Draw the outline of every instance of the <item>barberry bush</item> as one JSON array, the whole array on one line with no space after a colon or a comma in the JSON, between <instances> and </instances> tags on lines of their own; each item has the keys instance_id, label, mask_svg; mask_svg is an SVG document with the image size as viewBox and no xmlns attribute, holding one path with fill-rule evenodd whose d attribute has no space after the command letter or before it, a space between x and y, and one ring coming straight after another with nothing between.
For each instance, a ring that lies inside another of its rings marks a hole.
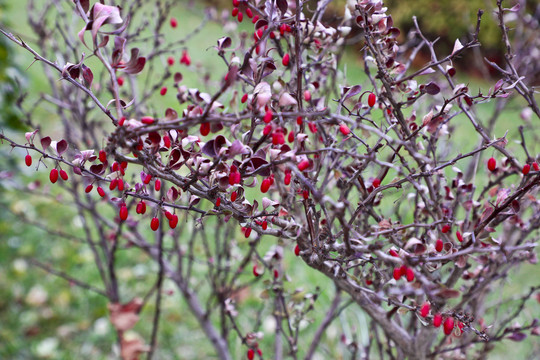
<instances>
[{"instance_id":1,"label":"barberry bush","mask_svg":"<svg viewBox=\"0 0 540 360\"><path fill-rule=\"evenodd\" d=\"M486 358L500 341L529 342L531 354L538 351L530 337L540 333L534 311L539 295L537 251L540 224L538 134L535 129L540 116L533 80L538 76L538 21L519 3L494 2L488 14L479 9L472 31L456 40L452 52L439 53L436 39L427 38L418 23L407 35L394 26L390 10L379 0L348 1L339 18L325 16L329 1L235 0L225 9L207 9L198 25L188 24L187 15L173 12L175 1L133 2L30 2L28 14L32 41L2 28L3 35L24 51L20 56L43 72L49 91L31 89L17 102L27 133L4 129L0 141L37 180L23 186L18 172L2 176L5 190L23 196L53 198L42 219L10 207L20 220L38 225L47 235L42 241L66 241L65 248L85 249L93 260L94 282L37 253L26 261L104 299L116 338L110 351L124 359L167 358L169 344L161 340L163 326L186 326L180 318L165 317L164 299L174 290L182 296L177 309L192 315L205 339L192 358L304 358L345 356L347 350L356 358L423 359L434 358ZM496 23L505 49L504 64L483 59L479 37L483 22ZM485 90L470 86L460 60L468 52L499 74ZM186 44L206 26L215 26L215 46L206 49ZM139 266L150 269L147 282L123 281L123 270ZM419 67L411 67L419 52L428 53L431 60ZM527 269L527 283L512 283L517 269ZM51 221L56 209L71 209L62 221ZM66 223L76 221L75 233L66 234ZM329 341L331 328L339 331L339 341ZM181 28L186 36L173 35Z\"/></svg>"}]
</instances>

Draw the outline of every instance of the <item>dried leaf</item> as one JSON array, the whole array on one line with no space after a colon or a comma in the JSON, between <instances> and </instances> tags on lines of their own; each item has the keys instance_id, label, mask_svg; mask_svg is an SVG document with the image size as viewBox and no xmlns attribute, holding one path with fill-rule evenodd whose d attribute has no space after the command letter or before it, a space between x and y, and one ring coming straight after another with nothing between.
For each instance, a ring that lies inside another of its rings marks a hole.
<instances>
[{"instance_id":1,"label":"dried leaf","mask_svg":"<svg viewBox=\"0 0 540 360\"><path fill-rule=\"evenodd\" d=\"M143 303L142 299L136 297L129 302L125 304L115 303L108 303L108 310L109 308L111 322L115 328L120 331L125 331L133 328L139 319L139 311Z\"/></svg>"}]
</instances>

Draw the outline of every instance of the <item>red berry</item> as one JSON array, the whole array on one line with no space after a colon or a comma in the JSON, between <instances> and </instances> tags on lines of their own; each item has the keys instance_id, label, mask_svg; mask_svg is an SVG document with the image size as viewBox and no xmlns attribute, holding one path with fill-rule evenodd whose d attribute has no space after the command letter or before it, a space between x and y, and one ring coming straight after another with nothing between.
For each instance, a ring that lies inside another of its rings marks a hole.
<instances>
[{"instance_id":1,"label":"red berry","mask_svg":"<svg viewBox=\"0 0 540 360\"><path fill-rule=\"evenodd\" d=\"M493 172L496 168L496 160L492 157L488 160L487 164L488 170L492 171Z\"/></svg>"},{"instance_id":2,"label":"red berry","mask_svg":"<svg viewBox=\"0 0 540 360\"><path fill-rule=\"evenodd\" d=\"M107 155L105 151L104 150L100 150L99 152L99 156L98 157L100 161L100 162L105 163L107 160Z\"/></svg>"},{"instance_id":3,"label":"red berry","mask_svg":"<svg viewBox=\"0 0 540 360\"><path fill-rule=\"evenodd\" d=\"M390 255L394 257L399 257L399 255L395 250L391 249L390 248L389 253Z\"/></svg>"},{"instance_id":4,"label":"red berry","mask_svg":"<svg viewBox=\"0 0 540 360\"><path fill-rule=\"evenodd\" d=\"M88 193L90 193L92 191L93 187L93 185L92 184L88 185L85 189L85 192Z\"/></svg>"},{"instance_id":5,"label":"red berry","mask_svg":"<svg viewBox=\"0 0 540 360\"><path fill-rule=\"evenodd\" d=\"M58 170L55 168L53 168L50 173L50 179L51 183L56 183L58 179L59 173L58 175Z\"/></svg>"},{"instance_id":6,"label":"red berry","mask_svg":"<svg viewBox=\"0 0 540 360\"><path fill-rule=\"evenodd\" d=\"M463 238L462 234L458 231L456 232L456 236L459 242L463 242Z\"/></svg>"},{"instance_id":7,"label":"red berry","mask_svg":"<svg viewBox=\"0 0 540 360\"><path fill-rule=\"evenodd\" d=\"M169 66L172 66L174 63L175 62L174 57L170 56L167 58L167 62Z\"/></svg>"},{"instance_id":8,"label":"red berry","mask_svg":"<svg viewBox=\"0 0 540 360\"><path fill-rule=\"evenodd\" d=\"M248 98L248 94L246 93L242 96L241 101L241 103L246 103L246 102Z\"/></svg>"},{"instance_id":9,"label":"red berry","mask_svg":"<svg viewBox=\"0 0 540 360\"><path fill-rule=\"evenodd\" d=\"M232 2L234 7L238 7L240 3L240 1L238 0L233 0Z\"/></svg>"},{"instance_id":10,"label":"red berry","mask_svg":"<svg viewBox=\"0 0 540 360\"><path fill-rule=\"evenodd\" d=\"M251 234L252 230L251 228L246 228L245 231L244 236L245 234L245 238L249 238L250 234Z\"/></svg>"},{"instance_id":11,"label":"red berry","mask_svg":"<svg viewBox=\"0 0 540 360\"><path fill-rule=\"evenodd\" d=\"M177 215L175 214L173 214L171 218L170 220L169 218L169 225L171 229L177 228L176 227L177 225L179 220Z\"/></svg>"},{"instance_id":12,"label":"red berry","mask_svg":"<svg viewBox=\"0 0 540 360\"><path fill-rule=\"evenodd\" d=\"M191 63L191 59L187 51L188 50L184 50L180 59L180 63L189 66Z\"/></svg>"},{"instance_id":13,"label":"red berry","mask_svg":"<svg viewBox=\"0 0 540 360\"><path fill-rule=\"evenodd\" d=\"M309 122L308 125L309 128L312 133L316 133L317 131L317 125L315 123L311 122Z\"/></svg>"},{"instance_id":14,"label":"red berry","mask_svg":"<svg viewBox=\"0 0 540 360\"><path fill-rule=\"evenodd\" d=\"M372 183L372 184L374 188L378 188L380 186L381 182L381 180L377 178L375 178Z\"/></svg>"},{"instance_id":15,"label":"red berry","mask_svg":"<svg viewBox=\"0 0 540 360\"><path fill-rule=\"evenodd\" d=\"M402 275L401 274L401 268L394 268L393 273L393 277L396 281L400 279Z\"/></svg>"},{"instance_id":16,"label":"red berry","mask_svg":"<svg viewBox=\"0 0 540 360\"><path fill-rule=\"evenodd\" d=\"M527 175L530 171L531 167L529 164L525 164L522 170L523 175Z\"/></svg>"},{"instance_id":17,"label":"red berry","mask_svg":"<svg viewBox=\"0 0 540 360\"><path fill-rule=\"evenodd\" d=\"M244 13L240 12L239 11L237 19L239 23L240 21L240 24L243 20L243 14Z\"/></svg>"},{"instance_id":18,"label":"red berry","mask_svg":"<svg viewBox=\"0 0 540 360\"><path fill-rule=\"evenodd\" d=\"M439 327L442 323L442 315L438 313L434 315L433 320L433 324L435 327Z\"/></svg>"},{"instance_id":19,"label":"red berry","mask_svg":"<svg viewBox=\"0 0 540 360\"><path fill-rule=\"evenodd\" d=\"M30 167L32 164L32 159L31 155L27 154L25 157L25 162L26 166Z\"/></svg>"},{"instance_id":20,"label":"red berry","mask_svg":"<svg viewBox=\"0 0 540 360\"><path fill-rule=\"evenodd\" d=\"M259 20L259 16L257 15L255 15L252 20L253 25L254 24Z\"/></svg>"},{"instance_id":21,"label":"red berry","mask_svg":"<svg viewBox=\"0 0 540 360\"><path fill-rule=\"evenodd\" d=\"M299 245L296 245L294 251L295 255L298 256L300 255L300 250Z\"/></svg>"},{"instance_id":22,"label":"red berry","mask_svg":"<svg viewBox=\"0 0 540 360\"><path fill-rule=\"evenodd\" d=\"M152 178L152 175L150 174L146 174L143 180L144 185L145 184L149 184Z\"/></svg>"},{"instance_id":23,"label":"red berry","mask_svg":"<svg viewBox=\"0 0 540 360\"><path fill-rule=\"evenodd\" d=\"M68 176L67 172L62 169L59 172L60 176L62 180L67 181L69 177Z\"/></svg>"},{"instance_id":24,"label":"red berry","mask_svg":"<svg viewBox=\"0 0 540 360\"><path fill-rule=\"evenodd\" d=\"M535 171L539 171L540 169L540 167L538 163L537 162L533 162L532 166L534 170Z\"/></svg>"},{"instance_id":25,"label":"red berry","mask_svg":"<svg viewBox=\"0 0 540 360\"><path fill-rule=\"evenodd\" d=\"M117 80L117 82L119 86L123 86L124 82L124 79L122 77L118 77Z\"/></svg>"},{"instance_id":26,"label":"red berry","mask_svg":"<svg viewBox=\"0 0 540 360\"><path fill-rule=\"evenodd\" d=\"M311 92L309 90L305 90L304 93L304 99L307 103L308 102L311 100Z\"/></svg>"},{"instance_id":27,"label":"red berry","mask_svg":"<svg viewBox=\"0 0 540 360\"><path fill-rule=\"evenodd\" d=\"M436 243L435 248L437 252L441 252L443 249L443 241L441 239L437 239Z\"/></svg>"},{"instance_id":28,"label":"red berry","mask_svg":"<svg viewBox=\"0 0 540 360\"><path fill-rule=\"evenodd\" d=\"M420 315L425 318L426 317L427 317L430 311L430 304L431 303L427 302L423 304L420 310Z\"/></svg>"},{"instance_id":29,"label":"red berry","mask_svg":"<svg viewBox=\"0 0 540 360\"><path fill-rule=\"evenodd\" d=\"M309 160L305 160L301 161L298 165L298 169L301 171L302 171L306 170L309 166L310 165Z\"/></svg>"},{"instance_id":30,"label":"red berry","mask_svg":"<svg viewBox=\"0 0 540 360\"><path fill-rule=\"evenodd\" d=\"M298 116L297 119L297 125L302 125L303 121L303 120L302 116Z\"/></svg>"},{"instance_id":31,"label":"red berry","mask_svg":"<svg viewBox=\"0 0 540 360\"><path fill-rule=\"evenodd\" d=\"M345 124L341 124L339 128L340 132L345 136L346 136L350 134L350 130Z\"/></svg>"},{"instance_id":32,"label":"red berry","mask_svg":"<svg viewBox=\"0 0 540 360\"><path fill-rule=\"evenodd\" d=\"M291 181L291 173L289 172L288 171L285 175L284 179L284 183L285 185L289 185Z\"/></svg>"},{"instance_id":33,"label":"red berry","mask_svg":"<svg viewBox=\"0 0 540 360\"><path fill-rule=\"evenodd\" d=\"M412 282L413 281L415 277L413 269L407 267L406 272L406 277L408 282Z\"/></svg>"},{"instance_id":34,"label":"red berry","mask_svg":"<svg viewBox=\"0 0 540 360\"><path fill-rule=\"evenodd\" d=\"M285 142L284 136L282 132L279 132L277 131L273 133L272 138L272 144L275 145L283 145Z\"/></svg>"},{"instance_id":35,"label":"red berry","mask_svg":"<svg viewBox=\"0 0 540 360\"><path fill-rule=\"evenodd\" d=\"M235 191L234 190L231 194L231 201L234 202L236 200L237 196L237 192Z\"/></svg>"},{"instance_id":36,"label":"red berry","mask_svg":"<svg viewBox=\"0 0 540 360\"><path fill-rule=\"evenodd\" d=\"M142 201L138 203L136 207L136 213L138 214L142 214L143 206L144 202Z\"/></svg>"},{"instance_id":37,"label":"red berry","mask_svg":"<svg viewBox=\"0 0 540 360\"><path fill-rule=\"evenodd\" d=\"M123 126L126 119L125 117L121 117L118 121L118 125L121 126Z\"/></svg>"},{"instance_id":38,"label":"red berry","mask_svg":"<svg viewBox=\"0 0 540 360\"><path fill-rule=\"evenodd\" d=\"M447 233L449 230L450 232L451 226L447 224L443 226L441 230L443 234L444 233Z\"/></svg>"},{"instance_id":39,"label":"red berry","mask_svg":"<svg viewBox=\"0 0 540 360\"><path fill-rule=\"evenodd\" d=\"M303 190L302 195L305 201L306 200L309 198L309 190Z\"/></svg>"},{"instance_id":40,"label":"red berry","mask_svg":"<svg viewBox=\"0 0 540 360\"><path fill-rule=\"evenodd\" d=\"M253 17L253 13L251 9L250 8L246 8L246 15L250 18L252 18Z\"/></svg>"},{"instance_id":41,"label":"red berry","mask_svg":"<svg viewBox=\"0 0 540 360\"><path fill-rule=\"evenodd\" d=\"M117 187L118 183L118 179L113 179L110 183L109 188L111 191L115 189Z\"/></svg>"},{"instance_id":42,"label":"red berry","mask_svg":"<svg viewBox=\"0 0 540 360\"><path fill-rule=\"evenodd\" d=\"M175 19L177 18L172 17L170 20L170 24L172 28L176 28L178 24L177 20Z\"/></svg>"},{"instance_id":43,"label":"red berry","mask_svg":"<svg viewBox=\"0 0 540 360\"><path fill-rule=\"evenodd\" d=\"M266 124L270 123L272 120L273 114L272 110L268 109L265 114L263 120Z\"/></svg>"},{"instance_id":44,"label":"red berry","mask_svg":"<svg viewBox=\"0 0 540 360\"><path fill-rule=\"evenodd\" d=\"M376 101L376 95L374 93L370 93L368 97L368 104L371 108L372 107L375 105Z\"/></svg>"},{"instance_id":45,"label":"red berry","mask_svg":"<svg viewBox=\"0 0 540 360\"><path fill-rule=\"evenodd\" d=\"M210 132L210 123L206 122L202 122L200 126L200 134L203 136L207 136Z\"/></svg>"},{"instance_id":46,"label":"red berry","mask_svg":"<svg viewBox=\"0 0 540 360\"><path fill-rule=\"evenodd\" d=\"M165 211L165 217L169 220L171 220L173 218L173 214L171 212L167 211Z\"/></svg>"},{"instance_id":47,"label":"red berry","mask_svg":"<svg viewBox=\"0 0 540 360\"><path fill-rule=\"evenodd\" d=\"M102 187L98 186L97 189L98 194L102 197L106 196L105 195L105 192Z\"/></svg>"},{"instance_id":48,"label":"red berry","mask_svg":"<svg viewBox=\"0 0 540 360\"><path fill-rule=\"evenodd\" d=\"M118 189L119 191L123 191L124 189L124 183L123 179L119 179L118 182Z\"/></svg>"},{"instance_id":49,"label":"red berry","mask_svg":"<svg viewBox=\"0 0 540 360\"><path fill-rule=\"evenodd\" d=\"M215 205L217 207L219 207L221 203L221 198L217 198Z\"/></svg>"},{"instance_id":50,"label":"red berry","mask_svg":"<svg viewBox=\"0 0 540 360\"><path fill-rule=\"evenodd\" d=\"M289 64L290 60L290 56L287 52L283 57L282 62L283 66L287 67Z\"/></svg>"},{"instance_id":51,"label":"red berry","mask_svg":"<svg viewBox=\"0 0 540 360\"><path fill-rule=\"evenodd\" d=\"M406 276L408 272L407 273L408 267L405 265L401 265L403 266L399 267L399 271L401 276Z\"/></svg>"},{"instance_id":52,"label":"red berry","mask_svg":"<svg viewBox=\"0 0 540 360\"><path fill-rule=\"evenodd\" d=\"M159 219L157 217L153 217L151 221L151 222L150 226L153 231L157 231L159 227Z\"/></svg>"},{"instance_id":53,"label":"red berry","mask_svg":"<svg viewBox=\"0 0 540 360\"><path fill-rule=\"evenodd\" d=\"M279 278L279 274L278 270L274 269L273 274L275 279L278 279Z\"/></svg>"},{"instance_id":54,"label":"red berry","mask_svg":"<svg viewBox=\"0 0 540 360\"><path fill-rule=\"evenodd\" d=\"M128 215L128 210L126 206L127 205L122 205L119 212L119 216L122 221L125 221L127 219Z\"/></svg>"},{"instance_id":55,"label":"red berry","mask_svg":"<svg viewBox=\"0 0 540 360\"><path fill-rule=\"evenodd\" d=\"M165 87L162 87L160 91L160 95L163 96L167 93L167 87L163 86Z\"/></svg>"},{"instance_id":56,"label":"red berry","mask_svg":"<svg viewBox=\"0 0 540 360\"><path fill-rule=\"evenodd\" d=\"M252 349L248 349L247 354L247 356L248 360L253 360L255 355L255 351ZM255 276L257 276L259 275L255 273L255 268L254 271Z\"/></svg>"},{"instance_id":57,"label":"red berry","mask_svg":"<svg viewBox=\"0 0 540 360\"><path fill-rule=\"evenodd\" d=\"M271 180L268 178L267 178L262 181L260 189L262 193L267 193L271 185Z\"/></svg>"},{"instance_id":58,"label":"red berry","mask_svg":"<svg viewBox=\"0 0 540 360\"><path fill-rule=\"evenodd\" d=\"M295 135L293 131L290 131L288 137L288 142L290 143L294 142L295 136L293 135Z\"/></svg>"},{"instance_id":59,"label":"red berry","mask_svg":"<svg viewBox=\"0 0 540 360\"><path fill-rule=\"evenodd\" d=\"M169 137L170 136L165 135L164 137L163 135L163 139L164 145L165 147L170 148L171 146L171 141Z\"/></svg>"},{"instance_id":60,"label":"red berry","mask_svg":"<svg viewBox=\"0 0 540 360\"><path fill-rule=\"evenodd\" d=\"M257 270L257 266L255 265L254 264L252 271L254 276L256 277L260 276L260 275Z\"/></svg>"},{"instance_id":61,"label":"red berry","mask_svg":"<svg viewBox=\"0 0 540 360\"><path fill-rule=\"evenodd\" d=\"M267 229L268 225L267 221L265 221L267 220L263 221L262 225L262 229L265 230Z\"/></svg>"},{"instance_id":62,"label":"red berry","mask_svg":"<svg viewBox=\"0 0 540 360\"><path fill-rule=\"evenodd\" d=\"M452 332L454 328L454 320L452 317L448 317L444 322L443 326L444 328L444 332L446 335L450 335Z\"/></svg>"},{"instance_id":63,"label":"red berry","mask_svg":"<svg viewBox=\"0 0 540 360\"><path fill-rule=\"evenodd\" d=\"M236 17L238 15L239 11L239 9L235 7L232 11L231 13L232 17Z\"/></svg>"},{"instance_id":64,"label":"red berry","mask_svg":"<svg viewBox=\"0 0 540 360\"><path fill-rule=\"evenodd\" d=\"M156 120L152 117L148 116L145 116L141 118L141 122L144 124L149 125L154 123L155 121Z\"/></svg>"},{"instance_id":65,"label":"red berry","mask_svg":"<svg viewBox=\"0 0 540 360\"><path fill-rule=\"evenodd\" d=\"M155 187L154 185L155 191L160 191L161 187L161 183L160 179L156 179L155 182Z\"/></svg>"}]
</instances>

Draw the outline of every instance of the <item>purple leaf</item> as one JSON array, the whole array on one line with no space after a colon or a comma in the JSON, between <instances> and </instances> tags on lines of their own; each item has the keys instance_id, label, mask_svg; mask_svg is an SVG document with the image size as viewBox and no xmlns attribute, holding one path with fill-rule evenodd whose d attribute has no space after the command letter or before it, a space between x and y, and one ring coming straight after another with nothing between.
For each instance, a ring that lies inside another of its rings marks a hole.
<instances>
[{"instance_id":1,"label":"purple leaf","mask_svg":"<svg viewBox=\"0 0 540 360\"><path fill-rule=\"evenodd\" d=\"M282 14L284 16L287 11L288 7L288 4L286 0L277 0L276 3L278 7Z\"/></svg>"},{"instance_id":2,"label":"purple leaf","mask_svg":"<svg viewBox=\"0 0 540 360\"><path fill-rule=\"evenodd\" d=\"M35 135L38 131L39 130L35 130L32 132L27 132L25 133L25 137L27 141L28 142L30 143Z\"/></svg>"},{"instance_id":3,"label":"purple leaf","mask_svg":"<svg viewBox=\"0 0 540 360\"><path fill-rule=\"evenodd\" d=\"M238 140L235 140L229 148L228 157L231 158L239 154L249 154L249 150L243 143Z\"/></svg>"},{"instance_id":4,"label":"purple leaf","mask_svg":"<svg viewBox=\"0 0 540 360\"><path fill-rule=\"evenodd\" d=\"M424 89L426 92L427 93L431 95L435 95L439 93L440 92L440 88L436 83L432 82L431 82L427 84Z\"/></svg>"},{"instance_id":5,"label":"purple leaf","mask_svg":"<svg viewBox=\"0 0 540 360\"><path fill-rule=\"evenodd\" d=\"M79 1L81 6L85 13L87 13L89 9L89 0L81 0ZM76 0L73 0L73 3L76 3Z\"/></svg>"},{"instance_id":6,"label":"purple leaf","mask_svg":"<svg viewBox=\"0 0 540 360\"><path fill-rule=\"evenodd\" d=\"M84 85L89 89L93 81L93 74L91 70L86 65L82 64L81 67L82 71L83 81Z\"/></svg>"},{"instance_id":7,"label":"purple leaf","mask_svg":"<svg viewBox=\"0 0 540 360\"><path fill-rule=\"evenodd\" d=\"M124 52L126 39L119 36L115 38L114 44L114 48L112 54L112 60L111 64L113 68L117 68L121 62L122 58Z\"/></svg>"},{"instance_id":8,"label":"purple leaf","mask_svg":"<svg viewBox=\"0 0 540 360\"><path fill-rule=\"evenodd\" d=\"M90 167L90 171L95 174L100 175L104 172L105 168L103 164L95 164Z\"/></svg>"},{"instance_id":9,"label":"purple leaf","mask_svg":"<svg viewBox=\"0 0 540 360\"><path fill-rule=\"evenodd\" d=\"M165 112L165 120L171 121L174 120L178 118L178 114L175 110L171 108L167 108Z\"/></svg>"},{"instance_id":10,"label":"purple leaf","mask_svg":"<svg viewBox=\"0 0 540 360\"><path fill-rule=\"evenodd\" d=\"M354 96L360 93L362 89L361 85L355 85L355 86L348 88L350 87L344 87L343 89L342 102L343 102L349 98Z\"/></svg>"},{"instance_id":11,"label":"purple leaf","mask_svg":"<svg viewBox=\"0 0 540 360\"><path fill-rule=\"evenodd\" d=\"M182 74L180 72L176 72L174 75L174 82L177 83L181 82L183 78Z\"/></svg>"},{"instance_id":12,"label":"purple leaf","mask_svg":"<svg viewBox=\"0 0 540 360\"><path fill-rule=\"evenodd\" d=\"M177 189L173 186L169 188L167 192L167 198L171 201L173 202L176 201L179 195L179 193Z\"/></svg>"},{"instance_id":13,"label":"purple leaf","mask_svg":"<svg viewBox=\"0 0 540 360\"><path fill-rule=\"evenodd\" d=\"M219 51L223 51L222 50L230 47L232 43L232 41L230 37L223 37L217 40L217 42L218 46L217 47Z\"/></svg>"},{"instance_id":14,"label":"purple leaf","mask_svg":"<svg viewBox=\"0 0 540 360\"><path fill-rule=\"evenodd\" d=\"M58 154L59 155L61 156L67 149L68 148L68 144L66 140L63 139L57 143L56 146L56 150Z\"/></svg>"},{"instance_id":15,"label":"purple leaf","mask_svg":"<svg viewBox=\"0 0 540 360\"><path fill-rule=\"evenodd\" d=\"M516 342L520 342L524 340L528 336L524 333L519 332L515 332L511 334L513 335L508 336L507 338L511 340Z\"/></svg>"},{"instance_id":16,"label":"purple leaf","mask_svg":"<svg viewBox=\"0 0 540 360\"><path fill-rule=\"evenodd\" d=\"M192 194L190 198L189 205L192 206L197 205L200 201L200 197L193 195Z\"/></svg>"},{"instance_id":17,"label":"purple leaf","mask_svg":"<svg viewBox=\"0 0 540 360\"><path fill-rule=\"evenodd\" d=\"M139 49L134 47L131 51L131 57L129 61L126 65L123 71L130 74L134 74L138 73L142 71L145 65L146 59L145 57L139 57Z\"/></svg>"},{"instance_id":18,"label":"purple leaf","mask_svg":"<svg viewBox=\"0 0 540 360\"><path fill-rule=\"evenodd\" d=\"M41 142L42 148L45 150L50 146L51 142L51 138L48 136L43 138L42 137Z\"/></svg>"}]
</instances>

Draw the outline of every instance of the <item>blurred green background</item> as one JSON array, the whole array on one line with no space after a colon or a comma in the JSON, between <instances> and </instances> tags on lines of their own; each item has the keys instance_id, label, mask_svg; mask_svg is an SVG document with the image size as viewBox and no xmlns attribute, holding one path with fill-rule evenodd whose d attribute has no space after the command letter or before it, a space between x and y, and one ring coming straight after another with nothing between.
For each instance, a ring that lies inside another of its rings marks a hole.
<instances>
[{"instance_id":1,"label":"blurred green background","mask_svg":"<svg viewBox=\"0 0 540 360\"><path fill-rule=\"evenodd\" d=\"M81 222L73 213L73 209L63 205L61 191L49 185L45 171L36 172L24 166L23 159L25 153L0 146L0 252L0 359L114 359L115 333L108 320L107 303L102 297L76 287L31 265L28 258L34 257L98 287L100 282L90 251L86 245L76 242L82 234ZM39 63L29 67L33 58L21 49L15 49L2 36L0 43L0 127L19 138L23 138L21 115L14 104L23 91L32 99L48 89ZM389 1L390 12L401 25L410 26L410 16L416 13L422 26L435 36L443 36L441 43L451 47L455 39L469 33L478 7L491 6L490 2L480 0L436 1L420 0L416 1ZM212 357L212 350L172 284L166 282L164 288L163 318L159 334L158 359L200 359ZM334 294L333 283L297 261L288 245L285 252L286 271L293 277L285 285L288 290L301 289L307 292L316 292L319 286L321 294L306 322L302 324L301 338L311 339ZM318 359L346 359L351 358L339 338L343 334L365 344L369 335L369 320L356 306L350 306L329 328L319 350ZM138 250L124 250L119 256L119 276L124 286L140 296L152 285L157 268ZM187 44L193 60L220 70L224 66L217 56L208 56L210 48L223 31L215 24L209 24ZM25 1L0 0L0 24L15 32L28 35ZM188 1L180 1L170 13L179 19L178 30L166 29L170 36L183 36L201 22L202 6L199 2L193 7L185 6ZM265 301L261 297L267 286L260 281L248 293L246 299L237 306L242 314L237 321L246 332L252 330L252 317ZM537 268L526 264L493 294L493 302L501 296L518 296L531 282L531 273L537 273ZM521 343L502 341L490 359L524 358L540 351L538 341L528 339ZM517 148L513 141L520 139L516 126L523 103L517 99L508 106L493 133L498 138L509 128L510 146ZM472 150L478 142L471 125L460 116L452 122L453 132L461 135L451 139L462 152ZM348 84L362 83L365 78L358 53L353 49L345 55L343 68ZM496 55L500 44L496 25L488 16L483 24L482 37L488 51ZM135 330L146 339L150 337L153 306L152 300L147 306ZM495 81L472 77L470 73L457 72L461 81L469 83L471 88L486 91ZM540 313L540 305L530 300L520 320L524 322ZM492 102L477 106L479 118L486 121L495 110ZM268 334L261 341L261 348L268 358L272 358L272 336ZM184 81L189 87L198 84L200 73L184 72ZM163 107L175 105L174 97L163 98L156 95L151 101L163 103ZM241 358L245 350L238 341L232 343L234 358ZM41 196L29 195L27 189L36 185L36 181L42 181ZM53 238L39 227L45 226L63 233ZM275 244L277 240L263 238L263 249ZM301 341L300 355L309 347L308 341ZM501 310L503 314L516 301L508 301ZM538 154L538 143L529 145L532 153ZM235 235L237 242L245 241L239 230ZM54 116L44 110L43 126L47 127L46 116ZM338 13L342 1L335 1L333 5ZM243 279L248 282L252 275L247 270ZM388 207L386 216L391 217L393 208ZM263 322L262 331L273 326ZM251 29L245 21L241 28Z\"/></svg>"}]
</instances>

